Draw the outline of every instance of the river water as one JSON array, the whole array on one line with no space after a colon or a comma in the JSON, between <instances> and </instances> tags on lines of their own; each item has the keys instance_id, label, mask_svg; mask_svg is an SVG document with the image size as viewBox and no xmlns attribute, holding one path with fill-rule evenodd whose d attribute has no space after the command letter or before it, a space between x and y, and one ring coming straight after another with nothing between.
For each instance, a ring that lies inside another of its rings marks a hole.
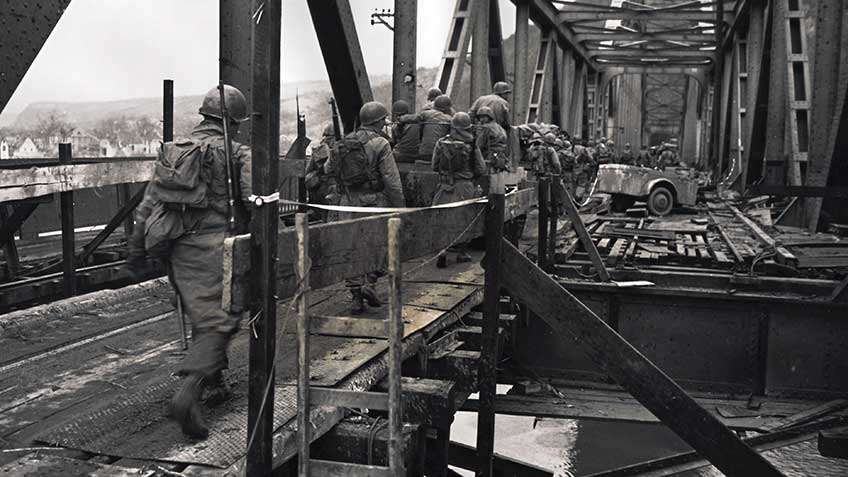
<instances>
[{"instance_id":1,"label":"river water","mask_svg":"<svg viewBox=\"0 0 848 477\"><path fill-rule=\"evenodd\" d=\"M690 450L688 446L668 429L660 425L651 424L544 418L498 415L496 419L495 452L501 455L549 469L557 476L576 477ZM458 412L451 429L451 439L456 442L476 446L476 413ZM474 476L471 472L454 469L465 475Z\"/></svg>"}]
</instances>

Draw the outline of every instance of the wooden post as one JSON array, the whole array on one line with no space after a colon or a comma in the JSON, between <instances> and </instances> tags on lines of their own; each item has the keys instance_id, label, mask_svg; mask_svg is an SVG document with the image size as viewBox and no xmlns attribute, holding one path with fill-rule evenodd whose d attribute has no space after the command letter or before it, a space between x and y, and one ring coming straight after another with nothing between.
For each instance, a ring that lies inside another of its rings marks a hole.
<instances>
[{"instance_id":1,"label":"wooden post","mask_svg":"<svg viewBox=\"0 0 848 477\"><path fill-rule=\"evenodd\" d=\"M496 369L498 358L498 333L500 310L500 293L501 285L500 262L503 232L504 206L504 173L491 174L485 224L486 256L485 261L484 315L482 330L481 356L478 373L480 408L478 414L477 439L478 465L478 475L488 477L492 475L492 459L494 451L494 438L495 424L494 403L496 391Z\"/></svg>"},{"instance_id":2,"label":"wooden post","mask_svg":"<svg viewBox=\"0 0 848 477\"><path fill-rule=\"evenodd\" d=\"M61 227L62 235L63 267L63 287L65 296L69 297L76 295L75 255L74 214L74 191L60 192ZM71 164L72 160L72 151L71 144L67 143L59 144L59 164Z\"/></svg>"},{"instance_id":3,"label":"wooden post","mask_svg":"<svg viewBox=\"0 0 848 477\"><path fill-rule=\"evenodd\" d=\"M548 232L550 193L550 180L548 176L543 175L538 177L537 185L538 201L538 226L537 249L537 264L544 270L548 269L547 261L548 249Z\"/></svg>"},{"instance_id":4,"label":"wooden post","mask_svg":"<svg viewBox=\"0 0 848 477\"><path fill-rule=\"evenodd\" d=\"M131 200L131 193L130 184L126 183L116 185L117 200L119 211L125 207ZM126 215L123 221L124 234L126 239L132 236L134 225L133 212Z\"/></svg>"},{"instance_id":5,"label":"wooden post","mask_svg":"<svg viewBox=\"0 0 848 477\"><path fill-rule=\"evenodd\" d=\"M255 433L252 444L247 453L246 475L270 475L272 468L272 443L274 399L274 363L276 340L278 209L278 200L268 199L254 204L251 227L252 237L251 269L254 276L251 287L253 297L250 316L256 317L250 337L249 350L248 417L248 436ZM281 0L253 0L252 11L257 13L253 22L253 53L252 103L255 107L252 113L251 137L252 159L252 191L259 196L270 196L279 191L279 148Z\"/></svg>"},{"instance_id":6,"label":"wooden post","mask_svg":"<svg viewBox=\"0 0 848 477\"><path fill-rule=\"evenodd\" d=\"M389 387L388 392L389 406L389 467L392 475L404 475L403 464L403 456L401 368L402 358L401 350L404 330L401 295L402 271L400 248L400 236L401 218L390 218L388 222L388 262L389 284L389 314L388 318L389 342L389 374L388 379Z\"/></svg>"},{"instance_id":7,"label":"wooden post","mask_svg":"<svg viewBox=\"0 0 848 477\"><path fill-rule=\"evenodd\" d=\"M173 141L174 129L174 93L173 88L174 84L173 80L165 79L163 82L163 142L169 142Z\"/></svg>"},{"instance_id":8,"label":"wooden post","mask_svg":"<svg viewBox=\"0 0 848 477\"><path fill-rule=\"evenodd\" d=\"M13 234L9 239L5 241L4 250L8 274L8 278L16 278L20 265L19 260L19 256ZM8 223L10 216L6 205L0 205L0 223L4 226ZM14 229L11 233L14 234Z\"/></svg>"},{"instance_id":9,"label":"wooden post","mask_svg":"<svg viewBox=\"0 0 848 477\"><path fill-rule=\"evenodd\" d=\"M309 392L310 388L309 369L309 338L308 303L305 291L309 284L309 259L308 255L309 235L307 215L299 212L296 216L296 224L298 255L297 272L300 283L300 295L297 301L297 312L298 380L297 401L298 411L297 424L299 455L299 468L298 475L302 477L309 477L309 471L311 431L309 419Z\"/></svg>"}]
</instances>

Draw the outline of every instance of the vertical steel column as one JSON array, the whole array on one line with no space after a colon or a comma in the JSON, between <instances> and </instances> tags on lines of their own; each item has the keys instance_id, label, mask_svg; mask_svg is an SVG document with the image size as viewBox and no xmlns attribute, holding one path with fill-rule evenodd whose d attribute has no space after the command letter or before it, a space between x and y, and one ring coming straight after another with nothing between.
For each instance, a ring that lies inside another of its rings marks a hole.
<instances>
[{"instance_id":1,"label":"vertical steel column","mask_svg":"<svg viewBox=\"0 0 848 477\"><path fill-rule=\"evenodd\" d=\"M718 110L719 117L717 121L714 121L714 129L717 136L713 167L715 180L720 180L722 177L722 170L727 154L728 134L731 128L729 117L731 110L732 89L731 84L732 78L733 48L728 51L724 52L722 59L721 78L720 88L716 94L719 99Z\"/></svg>"},{"instance_id":2,"label":"vertical steel column","mask_svg":"<svg viewBox=\"0 0 848 477\"><path fill-rule=\"evenodd\" d=\"M251 15L246 11L251 3L244 0L219 0L219 78L225 83L239 89L244 95L247 101L247 111L252 112L252 43L253 33ZM238 133L233 139L243 144L249 144L251 137L251 120L240 125Z\"/></svg>"},{"instance_id":3,"label":"vertical steel column","mask_svg":"<svg viewBox=\"0 0 848 477\"><path fill-rule=\"evenodd\" d=\"M473 0L473 23L472 42L470 83L471 87L471 99L472 101L480 96L487 94L491 88L489 81L488 67L489 55L489 16L490 0Z\"/></svg>"},{"instance_id":4,"label":"vertical steel column","mask_svg":"<svg viewBox=\"0 0 848 477\"><path fill-rule=\"evenodd\" d=\"M716 179L719 179L722 146L720 145L721 141L721 115L722 107L721 103L722 99L722 87L724 60L724 52L720 49L723 42L723 30L724 3L720 1L714 4L716 16L715 30L715 41L718 46L713 59L714 64L713 71L713 87L714 93L713 100L711 128L710 152L709 157L713 162L712 166L716 173Z\"/></svg>"},{"instance_id":5,"label":"vertical steel column","mask_svg":"<svg viewBox=\"0 0 848 477\"><path fill-rule=\"evenodd\" d=\"M572 98L572 105L571 109L572 115L572 121L571 121L573 132L576 136L586 139L588 136L584 119L584 109L586 102L586 95L587 73L588 67L585 61L581 59L577 59L578 64L576 68L574 92Z\"/></svg>"},{"instance_id":6,"label":"vertical steel column","mask_svg":"<svg viewBox=\"0 0 848 477\"><path fill-rule=\"evenodd\" d=\"M807 186L827 186L835 151L838 132L840 128L842 111L846 95L846 84L840 80L840 58L848 44L844 43L847 28L844 23L846 5L841 0L817 0L816 5L816 22L813 73L812 77L813 81L811 109L811 139L806 182ZM804 201L806 225L810 231L816 231L819 224L822 202L822 198L809 198ZM848 158L843 157L839 159L845 162ZM843 62L841 68L848 69Z\"/></svg>"},{"instance_id":7,"label":"vertical steel column","mask_svg":"<svg viewBox=\"0 0 848 477\"><path fill-rule=\"evenodd\" d=\"M528 59L524 52L528 51L529 45L529 20L530 8L528 0L515 0L516 12L516 18L514 58L513 104L512 103L513 119L513 124L521 124L526 120L528 104L528 92L530 87L528 75Z\"/></svg>"},{"instance_id":8,"label":"vertical steel column","mask_svg":"<svg viewBox=\"0 0 848 477\"><path fill-rule=\"evenodd\" d=\"M764 81L768 76L771 25L770 20L765 18L765 0L756 0L751 3L747 36L748 54L747 69L748 81L748 96L746 106L746 127L747 133L744 145L744 152L742 164L742 177L743 187L760 176L762 169L762 158L765 134L766 92L769 85Z\"/></svg>"},{"instance_id":9,"label":"vertical steel column","mask_svg":"<svg viewBox=\"0 0 848 477\"><path fill-rule=\"evenodd\" d=\"M251 332L249 345L248 434L253 444L248 450L246 475L270 475L273 455L272 444L274 397L274 362L276 339L277 270L278 202L272 201L254 207L251 226L252 238L251 268L255 274L252 285L253 297L250 315L259 317L254 324L255 334ZM257 106L254 112L251 136L252 158L252 192L259 196L267 196L279 191L279 145L281 9L281 0L254 0L250 11L241 10L240 14L253 18L253 71L252 104Z\"/></svg>"},{"instance_id":10,"label":"vertical steel column","mask_svg":"<svg viewBox=\"0 0 848 477\"><path fill-rule=\"evenodd\" d=\"M503 224L505 203L503 174L492 174L490 182L485 225L486 237L485 279L483 310L484 316L482 328L481 355L478 371L479 395L480 404L478 414L476 447L478 458L477 476L492 477L492 461L494 450L495 415L494 406L497 379L496 372L498 357L498 330L499 324L501 279L500 275L501 249L503 241Z\"/></svg>"},{"instance_id":11,"label":"vertical steel column","mask_svg":"<svg viewBox=\"0 0 848 477\"><path fill-rule=\"evenodd\" d=\"M489 0L488 28L489 37L488 42L488 60L491 85L499 81L507 81L506 75L505 64L503 54L503 37L499 4L498 0Z\"/></svg>"},{"instance_id":12,"label":"vertical steel column","mask_svg":"<svg viewBox=\"0 0 848 477\"><path fill-rule=\"evenodd\" d=\"M76 279L75 270L76 266L75 253L74 210L74 191L60 192L60 201L61 223L62 246L63 288L65 296L69 297L76 295ZM62 142L59 146L59 163L63 165L70 165L72 162L72 151L71 144Z\"/></svg>"},{"instance_id":13,"label":"vertical steel column","mask_svg":"<svg viewBox=\"0 0 848 477\"><path fill-rule=\"evenodd\" d=\"M569 133L573 133L573 129L571 109L574 89L575 66L573 54L571 48L565 47L562 51L562 63L560 67L562 72L559 83L560 87L560 114L561 128Z\"/></svg>"},{"instance_id":14,"label":"vertical steel column","mask_svg":"<svg viewBox=\"0 0 848 477\"><path fill-rule=\"evenodd\" d=\"M394 0L393 62L392 101L404 100L409 103L412 113L416 108L416 96L417 74L416 70L417 30L417 12L418 0Z\"/></svg>"},{"instance_id":15,"label":"vertical steel column","mask_svg":"<svg viewBox=\"0 0 848 477\"><path fill-rule=\"evenodd\" d=\"M325 65L329 74L333 95L336 99L345 132L352 131L358 119L359 110L363 104L373 100L373 94L365 65L351 8L348 0L307 0L311 16L321 49Z\"/></svg>"},{"instance_id":16,"label":"vertical steel column","mask_svg":"<svg viewBox=\"0 0 848 477\"><path fill-rule=\"evenodd\" d=\"M772 166L767 163L771 160L782 161L784 154L786 138L786 112L788 105L786 86L786 59L785 2L780 0L774 0L769 3L772 28L770 38L771 43L769 65L768 99L766 129L765 147L763 167L766 184L775 185L784 185L784 170L781 166L779 174L771 170Z\"/></svg>"}]
</instances>

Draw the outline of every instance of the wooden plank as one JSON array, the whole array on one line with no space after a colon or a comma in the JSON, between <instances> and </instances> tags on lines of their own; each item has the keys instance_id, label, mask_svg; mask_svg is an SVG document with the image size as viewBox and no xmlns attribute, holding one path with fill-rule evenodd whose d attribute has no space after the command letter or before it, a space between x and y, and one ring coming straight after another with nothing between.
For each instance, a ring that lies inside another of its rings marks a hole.
<instances>
[{"instance_id":1,"label":"wooden plank","mask_svg":"<svg viewBox=\"0 0 848 477\"><path fill-rule=\"evenodd\" d=\"M334 336L376 338L387 339L387 321L382 319L364 318L359 318L340 316L311 315L308 320L310 333L314 334Z\"/></svg>"},{"instance_id":2,"label":"wooden plank","mask_svg":"<svg viewBox=\"0 0 848 477\"><path fill-rule=\"evenodd\" d=\"M642 238L648 238L660 240L674 240L674 231L643 229L638 229L638 236ZM633 237L635 227L607 227L604 232L605 235L609 235L629 237Z\"/></svg>"},{"instance_id":3,"label":"wooden plank","mask_svg":"<svg viewBox=\"0 0 848 477\"><path fill-rule=\"evenodd\" d=\"M561 336L571 336L591 360L645 406L685 441L727 475L750 475L777 476L781 475L768 461L745 445L734 433L723 425L711 414L702 408L680 387L610 327L599 317L552 278L540 270L509 243L504 242L502 248L503 284L508 291L523 302Z\"/></svg>"},{"instance_id":4,"label":"wooden plank","mask_svg":"<svg viewBox=\"0 0 848 477\"><path fill-rule=\"evenodd\" d=\"M397 215L386 214L310 227L310 242L309 255L311 259L310 287L316 289L383 268L387 254L387 240L386 225L389 218ZM400 214L402 220L401 235L404 239L401 245L401 259L406 260L436 253L457 240L466 241L483 235L483 212L486 204L478 203L454 208L432 208ZM225 240L224 301L225 308L237 313L244 309L247 302L247 280L250 275L250 235L240 235ZM296 249L290 245L296 241L294 228L286 228L279 232L278 264L277 268L278 296L282 299L293 295L298 281L294 270L296 262ZM524 189L507 195L505 199L505 221L526 214L535 203L535 189Z\"/></svg>"},{"instance_id":5,"label":"wooden plank","mask_svg":"<svg viewBox=\"0 0 848 477\"><path fill-rule=\"evenodd\" d=\"M322 406L341 407L357 409L369 409L387 411L389 405L387 393L376 392L356 391L341 389L315 387L311 387L309 392L310 396L310 404L314 406Z\"/></svg>"},{"instance_id":6,"label":"wooden plank","mask_svg":"<svg viewBox=\"0 0 848 477\"><path fill-rule=\"evenodd\" d=\"M340 462L328 461L327 460L313 459L310 463L310 471L309 475L312 477L345 477L353 475L364 477L394 477L388 467Z\"/></svg>"},{"instance_id":7,"label":"wooden plank","mask_svg":"<svg viewBox=\"0 0 848 477\"><path fill-rule=\"evenodd\" d=\"M563 199L565 209L576 233L587 252L601 280L605 282L610 281L609 273L606 269L604 262L600 255L591 238L574 203L573 199L570 193L564 186L562 181L557 181L555 185L560 188L560 194Z\"/></svg>"},{"instance_id":8,"label":"wooden plank","mask_svg":"<svg viewBox=\"0 0 848 477\"><path fill-rule=\"evenodd\" d=\"M807 423L824 416L839 411L848 407L848 399L836 399L807 409L788 417L782 421L770 426L766 426L766 429L771 432L776 432Z\"/></svg>"},{"instance_id":9,"label":"wooden plank","mask_svg":"<svg viewBox=\"0 0 848 477\"><path fill-rule=\"evenodd\" d=\"M88 164L57 165L15 170L7 170L0 174L0 202L31 198L59 192L66 192L80 189L146 181L151 177L154 167L154 158L139 160L118 160L107 162Z\"/></svg>"},{"instance_id":10,"label":"wooden plank","mask_svg":"<svg viewBox=\"0 0 848 477\"><path fill-rule=\"evenodd\" d=\"M727 204L731 211L753 232L757 239L769 246L774 248L778 256L781 263L786 263L791 264L795 263L796 257L785 248L780 245L769 235L764 231L753 221L735 207L729 204Z\"/></svg>"}]
</instances>

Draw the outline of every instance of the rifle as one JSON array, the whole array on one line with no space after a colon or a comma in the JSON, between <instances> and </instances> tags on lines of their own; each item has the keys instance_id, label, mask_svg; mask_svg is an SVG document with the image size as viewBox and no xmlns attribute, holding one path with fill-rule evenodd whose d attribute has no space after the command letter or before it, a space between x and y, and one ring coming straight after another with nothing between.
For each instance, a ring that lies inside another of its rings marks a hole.
<instances>
[{"instance_id":1,"label":"rifle","mask_svg":"<svg viewBox=\"0 0 848 477\"><path fill-rule=\"evenodd\" d=\"M329 97L329 102L332 112L332 117L334 133L335 140L340 140L342 136L341 133L340 121L336 103L335 99L333 97Z\"/></svg>"},{"instance_id":2,"label":"rifle","mask_svg":"<svg viewBox=\"0 0 848 477\"><path fill-rule=\"evenodd\" d=\"M228 123L229 123L223 81L220 81L218 86L220 97L222 122L223 126L225 157L227 182L228 206L228 231L232 233L235 229L235 199L238 194L237 184L234 180L234 171L232 161L232 147L230 139Z\"/></svg>"}]
</instances>

